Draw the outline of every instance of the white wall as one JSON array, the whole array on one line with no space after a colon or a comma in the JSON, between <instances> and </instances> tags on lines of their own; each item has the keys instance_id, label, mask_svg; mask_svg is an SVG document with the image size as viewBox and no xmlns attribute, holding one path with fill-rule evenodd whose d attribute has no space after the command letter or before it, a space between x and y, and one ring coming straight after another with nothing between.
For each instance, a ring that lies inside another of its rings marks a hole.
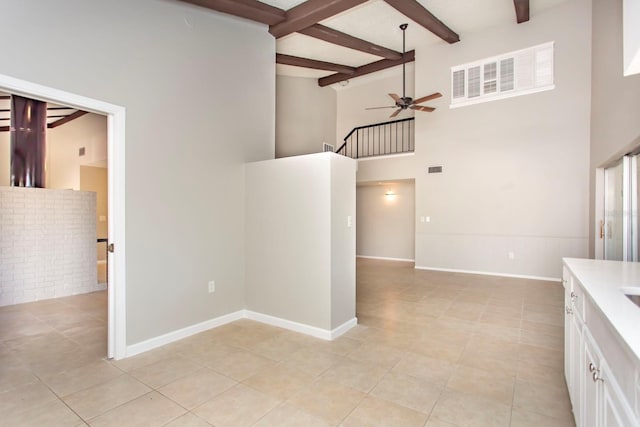
<instances>
[{"instance_id":1,"label":"white wall","mask_svg":"<svg viewBox=\"0 0 640 427\"><path fill-rule=\"evenodd\" d=\"M423 170L416 175L416 216L431 216L431 223L419 223L416 234L416 267L453 269L557 278L561 277L561 256L586 257L587 241L591 42L591 5L588 1L574 0L535 15L529 23L518 25L513 22L465 37L457 44L424 46L416 49L416 90L419 94L439 91L444 94L443 103L450 101L450 67L455 65L555 40L555 90L454 109L442 108L429 115L416 115L416 163L422 170L431 165L443 165L443 174L429 175ZM516 256L512 261L508 256L510 250Z\"/></svg>"},{"instance_id":2,"label":"white wall","mask_svg":"<svg viewBox=\"0 0 640 427\"><path fill-rule=\"evenodd\" d=\"M356 207L356 162L343 156L331 154L331 197L330 204L331 226L331 326L335 328L348 322L355 318L356 296L356 267L355 263L357 214Z\"/></svg>"},{"instance_id":3,"label":"white wall","mask_svg":"<svg viewBox=\"0 0 640 427\"><path fill-rule=\"evenodd\" d=\"M599 220L594 213L595 207L595 169L602 166L608 161L622 156L640 144L640 75L623 76L623 48L622 37L623 27L622 6L623 0L593 0L593 33L591 125L590 180L590 236L590 256L594 256L595 225Z\"/></svg>"},{"instance_id":4,"label":"white wall","mask_svg":"<svg viewBox=\"0 0 640 427\"><path fill-rule=\"evenodd\" d=\"M105 285L97 285L96 250L96 194L91 192L71 191L16 187L0 187L0 213L2 217L0 226L0 306L16 304L90 292L103 289Z\"/></svg>"},{"instance_id":5,"label":"white wall","mask_svg":"<svg viewBox=\"0 0 640 427\"><path fill-rule=\"evenodd\" d=\"M355 317L355 227L347 228L347 215L355 216L355 161L329 152L246 164L246 298L248 310L326 330L330 330Z\"/></svg>"},{"instance_id":6,"label":"white wall","mask_svg":"<svg viewBox=\"0 0 640 427\"><path fill-rule=\"evenodd\" d=\"M63 0L52 2L33 0L10 0L3 3L3 14L12 17L0 29L0 36L9 41L20 34L21 43L8 44L0 57L0 70L7 75L126 107L126 217L127 341L129 345L244 308L244 162L273 158L275 117L275 42L265 26L249 22L176 1L143 0L135 1ZM54 49L42 40L64 40L64 49ZM216 280L216 293L207 293L207 281ZM23 44L30 45L30 55L24 55ZM252 108L246 108L249 99Z\"/></svg>"},{"instance_id":7,"label":"white wall","mask_svg":"<svg viewBox=\"0 0 640 427\"><path fill-rule=\"evenodd\" d=\"M80 190L80 165L106 164L107 158L107 116L95 114L87 114L79 118L58 127L47 130L47 160L46 183L47 188ZM79 156L80 147L85 147L85 156Z\"/></svg>"},{"instance_id":8,"label":"white wall","mask_svg":"<svg viewBox=\"0 0 640 427\"><path fill-rule=\"evenodd\" d=\"M336 130L336 91L331 87L320 87L316 78L310 78L283 76L278 75L276 79L276 158L321 152L323 142L336 146L335 134Z\"/></svg>"},{"instance_id":9,"label":"white wall","mask_svg":"<svg viewBox=\"0 0 640 427\"><path fill-rule=\"evenodd\" d=\"M413 181L384 182L357 186L357 256L363 256L414 260L415 246L415 185ZM391 191L396 195L393 199L385 198L385 193Z\"/></svg>"}]
</instances>

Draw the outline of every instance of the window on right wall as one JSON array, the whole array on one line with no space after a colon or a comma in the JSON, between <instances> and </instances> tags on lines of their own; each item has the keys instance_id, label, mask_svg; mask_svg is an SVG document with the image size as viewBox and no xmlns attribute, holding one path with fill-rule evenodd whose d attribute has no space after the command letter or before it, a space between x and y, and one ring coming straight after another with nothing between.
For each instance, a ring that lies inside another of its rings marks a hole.
<instances>
[{"instance_id":1,"label":"window on right wall","mask_svg":"<svg viewBox=\"0 0 640 427\"><path fill-rule=\"evenodd\" d=\"M457 66L451 67L451 108L453 108L549 90L554 89L554 42L547 43Z\"/></svg>"}]
</instances>

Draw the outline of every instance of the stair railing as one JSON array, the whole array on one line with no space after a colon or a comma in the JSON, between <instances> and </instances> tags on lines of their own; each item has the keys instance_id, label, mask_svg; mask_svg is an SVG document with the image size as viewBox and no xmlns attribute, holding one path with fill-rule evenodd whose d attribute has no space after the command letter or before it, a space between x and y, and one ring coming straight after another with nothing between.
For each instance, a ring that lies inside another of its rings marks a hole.
<instances>
[{"instance_id":1,"label":"stair railing","mask_svg":"<svg viewBox=\"0 0 640 427\"><path fill-rule=\"evenodd\" d=\"M335 152L339 154L356 159L361 158L403 153L414 152L414 117L397 120L361 126L353 128L344 139L344 143Z\"/></svg>"}]
</instances>

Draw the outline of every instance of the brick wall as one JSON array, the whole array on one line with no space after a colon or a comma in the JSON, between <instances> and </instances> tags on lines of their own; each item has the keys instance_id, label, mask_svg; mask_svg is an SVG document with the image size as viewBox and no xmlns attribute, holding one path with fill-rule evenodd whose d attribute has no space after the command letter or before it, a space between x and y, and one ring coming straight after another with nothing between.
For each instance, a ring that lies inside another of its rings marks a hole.
<instances>
[{"instance_id":1,"label":"brick wall","mask_svg":"<svg viewBox=\"0 0 640 427\"><path fill-rule=\"evenodd\" d=\"M96 252L96 196L94 192L13 187L0 187L0 306L15 304L95 291L106 287L97 283Z\"/></svg>"}]
</instances>

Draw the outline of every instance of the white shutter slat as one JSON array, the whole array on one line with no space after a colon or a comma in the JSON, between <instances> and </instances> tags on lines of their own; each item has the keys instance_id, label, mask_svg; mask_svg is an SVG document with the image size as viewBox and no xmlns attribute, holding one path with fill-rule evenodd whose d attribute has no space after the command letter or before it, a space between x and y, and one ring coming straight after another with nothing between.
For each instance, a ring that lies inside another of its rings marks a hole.
<instances>
[{"instance_id":1,"label":"white shutter slat","mask_svg":"<svg viewBox=\"0 0 640 427\"><path fill-rule=\"evenodd\" d=\"M451 68L451 108L533 93L548 90L554 89L554 42L547 43L460 65Z\"/></svg>"},{"instance_id":2,"label":"white shutter slat","mask_svg":"<svg viewBox=\"0 0 640 427\"><path fill-rule=\"evenodd\" d=\"M476 66L468 69L468 86L467 97L472 98L480 96L480 66Z\"/></svg>"}]
</instances>

